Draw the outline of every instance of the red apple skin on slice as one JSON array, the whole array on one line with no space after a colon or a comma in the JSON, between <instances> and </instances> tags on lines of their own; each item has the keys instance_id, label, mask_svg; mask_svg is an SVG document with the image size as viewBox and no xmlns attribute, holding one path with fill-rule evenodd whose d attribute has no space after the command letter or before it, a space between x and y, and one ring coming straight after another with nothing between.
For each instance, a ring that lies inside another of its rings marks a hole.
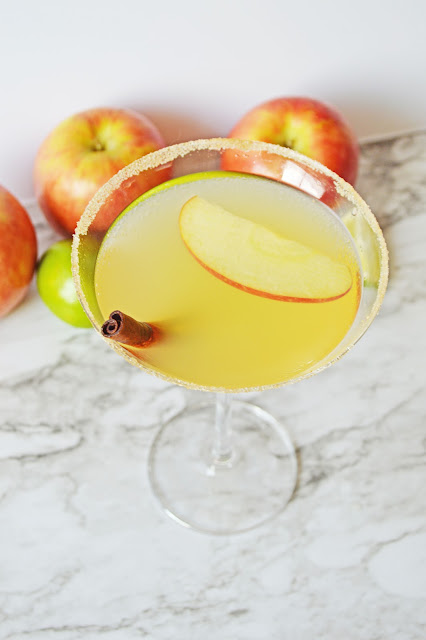
<instances>
[{"instance_id":1,"label":"red apple skin on slice","mask_svg":"<svg viewBox=\"0 0 426 640\"><path fill-rule=\"evenodd\" d=\"M251 221L232 214L221 207L195 195L182 208L179 219L179 223L182 240L188 250L204 269L224 282L245 292L267 298L280 301L308 303L323 303L339 299L348 293L352 286L352 275L348 267L310 249L301 244L278 235L266 228ZM214 233L235 241L232 252L226 247L224 252L220 242L215 243ZM231 254L239 256L241 263L236 269L232 264L232 259L227 259ZM262 286L253 286L253 278L258 280L263 278ZM285 275L279 267L284 263L288 268ZM256 262L259 266L260 276L256 273ZM293 271L295 283L287 284L291 280ZM230 271L234 271L235 275L230 276Z\"/></svg>"}]
</instances>

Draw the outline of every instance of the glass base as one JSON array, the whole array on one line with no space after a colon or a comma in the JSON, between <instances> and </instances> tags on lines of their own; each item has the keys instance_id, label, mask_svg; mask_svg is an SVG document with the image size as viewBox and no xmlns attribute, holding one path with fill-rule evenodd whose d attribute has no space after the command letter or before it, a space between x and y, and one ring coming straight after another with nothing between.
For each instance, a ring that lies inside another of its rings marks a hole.
<instances>
[{"instance_id":1,"label":"glass base","mask_svg":"<svg viewBox=\"0 0 426 640\"><path fill-rule=\"evenodd\" d=\"M148 469L150 483L154 494L170 517L183 525L210 534L228 534L246 531L258 526L277 515L285 506L293 494L297 477L297 462L294 448L285 430L271 415L254 405L233 399L231 416L232 442L232 455L226 460L214 460L212 454L215 434L215 405L214 401L188 408L161 428L154 441L149 454Z\"/></svg>"}]
</instances>

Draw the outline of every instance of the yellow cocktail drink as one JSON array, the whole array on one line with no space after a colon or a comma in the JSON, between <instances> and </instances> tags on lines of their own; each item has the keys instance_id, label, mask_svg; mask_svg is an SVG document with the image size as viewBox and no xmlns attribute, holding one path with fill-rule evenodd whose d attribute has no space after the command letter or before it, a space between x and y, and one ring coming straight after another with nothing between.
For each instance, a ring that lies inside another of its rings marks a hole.
<instances>
[{"instance_id":1,"label":"yellow cocktail drink","mask_svg":"<svg viewBox=\"0 0 426 640\"><path fill-rule=\"evenodd\" d=\"M104 239L98 255L95 273L95 288L98 304L105 319L115 309L159 328L162 336L146 348L131 350L149 368L177 382L201 387L239 390L283 383L314 369L339 344L353 323L360 302L362 282L358 257L349 233L333 212L327 206L298 190L280 183L254 176L221 172L204 172L173 180L144 194L115 221ZM215 244L222 232L223 250L234 256L231 268L238 274L234 279L198 259L185 240L181 210L194 195L222 208L232 216L207 222L207 236ZM244 269L247 238L265 238L264 247L261 241L251 243L252 254L260 264L265 256L266 274L285 271L285 258L275 255L285 241L298 254L291 259L295 285L288 295L284 290L280 296L262 290L262 276L252 275L261 282L253 288L238 280L239 272ZM327 285L331 268L346 272L349 285L337 290L335 296L330 295ZM300 278L308 277L315 280L311 298L307 298L297 272L297 264L301 265ZM299 285L303 294L297 295Z\"/></svg>"}]
</instances>

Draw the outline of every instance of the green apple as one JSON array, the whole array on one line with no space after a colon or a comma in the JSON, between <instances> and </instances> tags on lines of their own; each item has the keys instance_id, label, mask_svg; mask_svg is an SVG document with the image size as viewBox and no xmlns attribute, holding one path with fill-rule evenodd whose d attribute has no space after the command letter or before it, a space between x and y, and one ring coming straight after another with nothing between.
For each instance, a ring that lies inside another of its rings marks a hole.
<instances>
[{"instance_id":1,"label":"green apple","mask_svg":"<svg viewBox=\"0 0 426 640\"><path fill-rule=\"evenodd\" d=\"M48 308L58 317L64 321L76 327L88 328L92 326L82 307L77 295L72 277L71 264L71 240L63 240L54 244L44 253L39 262L37 272L37 285L40 296Z\"/></svg>"}]
</instances>

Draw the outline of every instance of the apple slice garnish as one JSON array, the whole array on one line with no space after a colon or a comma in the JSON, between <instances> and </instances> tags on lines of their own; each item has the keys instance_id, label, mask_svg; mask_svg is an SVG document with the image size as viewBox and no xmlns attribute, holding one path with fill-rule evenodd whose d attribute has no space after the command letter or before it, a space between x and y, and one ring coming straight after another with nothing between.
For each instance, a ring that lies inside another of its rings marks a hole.
<instances>
[{"instance_id":1,"label":"apple slice garnish","mask_svg":"<svg viewBox=\"0 0 426 640\"><path fill-rule=\"evenodd\" d=\"M263 226L233 214L221 207L196 195L184 204L180 213L179 224L182 238L187 248L200 264L213 275L235 287L256 295L283 301L312 302L324 302L338 299L347 293L352 285L352 274L346 265L335 261L307 246L279 235Z\"/></svg>"}]
</instances>

